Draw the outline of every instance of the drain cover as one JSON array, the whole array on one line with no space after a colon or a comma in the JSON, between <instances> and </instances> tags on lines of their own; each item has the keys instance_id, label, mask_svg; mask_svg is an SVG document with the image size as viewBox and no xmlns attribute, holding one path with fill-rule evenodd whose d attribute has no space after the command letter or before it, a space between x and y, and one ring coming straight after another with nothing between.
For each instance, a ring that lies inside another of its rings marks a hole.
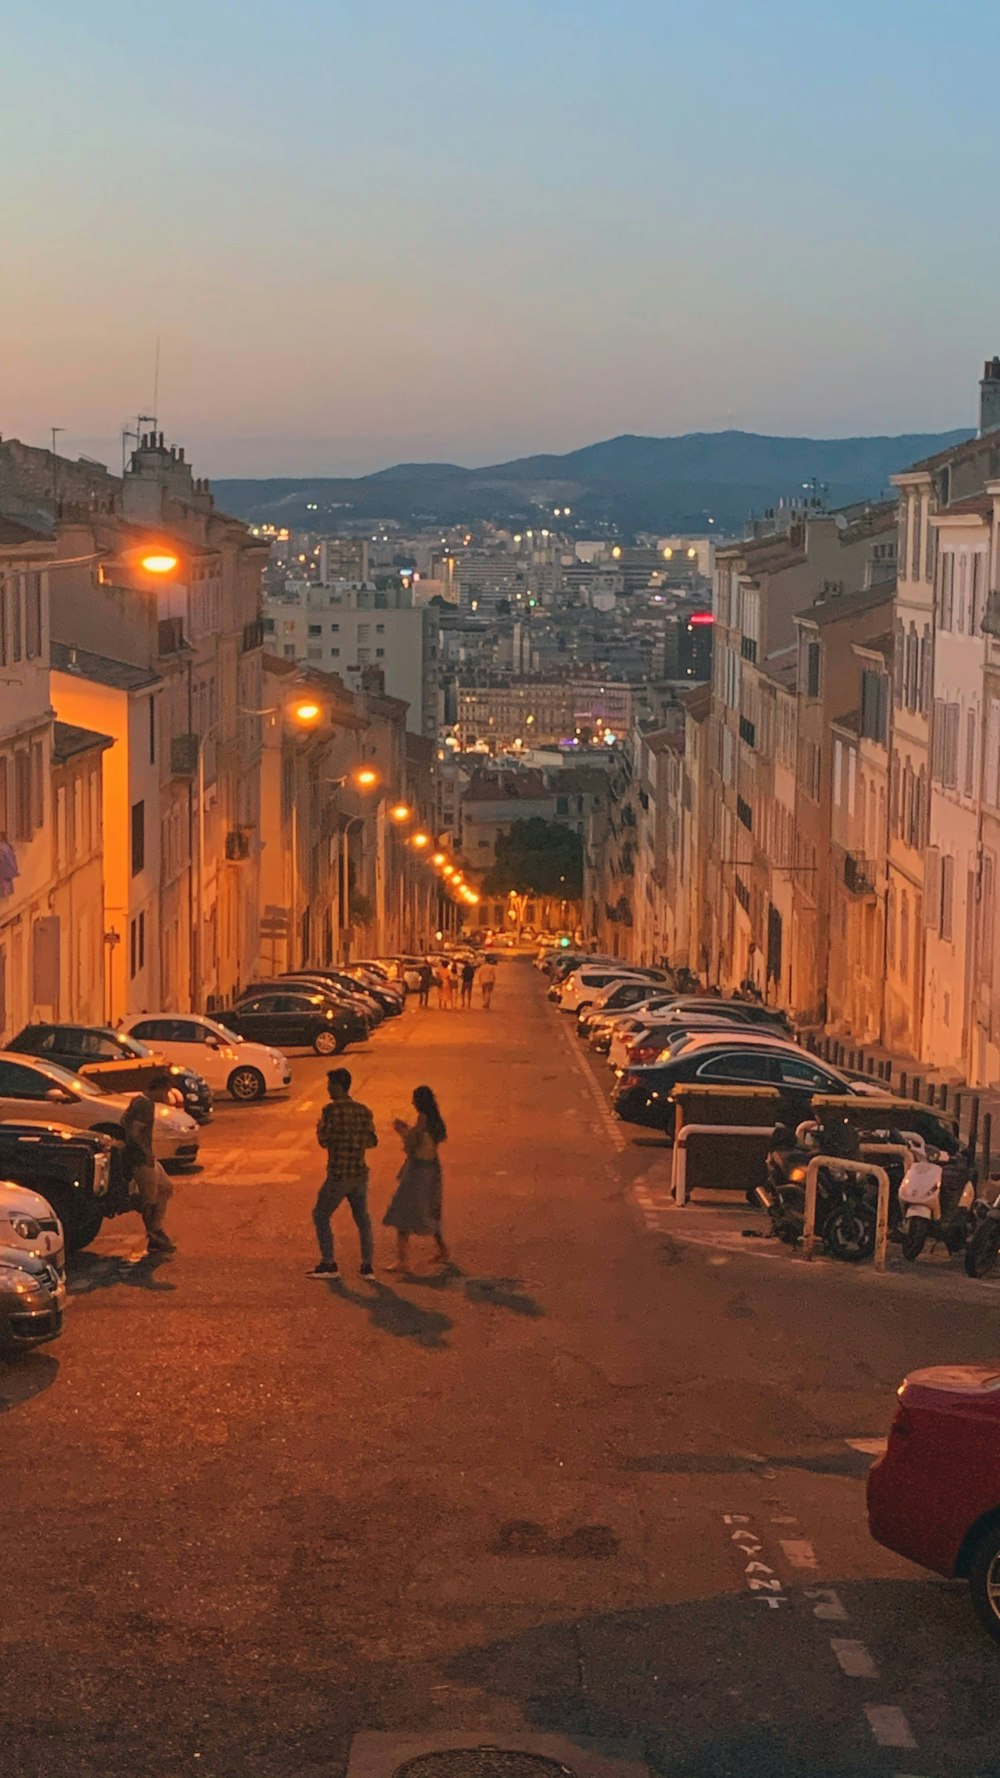
<instances>
[{"instance_id":1,"label":"drain cover","mask_svg":"<svg viewBox=\"0 0 1000 1778\"><path fill-rule=\"evenodd\" d=\"M574 1778L569 1768L557 1761L527 1752L508 1750L492 1746L473 1746L466 1748L445 1750L428 1753L407 1761L396 1769L393 1778Z\"/></svg>"}]
</instances>

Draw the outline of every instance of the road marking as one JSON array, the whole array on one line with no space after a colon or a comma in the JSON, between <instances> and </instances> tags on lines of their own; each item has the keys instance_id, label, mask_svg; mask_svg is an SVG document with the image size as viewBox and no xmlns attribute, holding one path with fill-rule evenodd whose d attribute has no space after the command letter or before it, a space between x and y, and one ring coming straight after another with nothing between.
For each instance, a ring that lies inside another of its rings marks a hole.
<instances>
[{"instance_id":1,"label":"road marking","mask_svg":"<svg viewBox=\"0 0 1000 1778\"><path fill-rule=\"evenodd\" d=\"M894 1705L865 1704L864 1712L874 1739L880 1746L913 1749L917 1744L903 1711Z\"/></svg>"},{"instance_id":2,"label":"road marking","mask_svg":"<svg viewBox=\"0 0 1000 1778\"><path fill-rule=\"evenodd\" d=\"M853 1639L841 1639L833 1638L830 1645L836 1659L845 1675L856 1678L871 1679L878 1679L878 1669L870 1653L861 1641Z\"/></svg>"},{"instance_id":3,"label":"road marking","mask_svg":"<svg viewBox=\"0 0 1000 1778\"><path fill-rule=\"evenodd\" d=\"M876 1438L846 1439L846 1444L854 1450L864 1455L869 1455L873 1457L879 1457L886 1452L888 1441L884 1438Z\"/></svg>"},{"instance_id":4,"label":"road marking","mask_svg":"<svg viewBox=\"0 0 1000 1778\"><path fill-rule=\"evenodd\" d=\"M813 1606L813 1614L819 1621L848 1621L848 1613L838 1593L833 1588L806 1588L804 1597L817 1602Z\"/></svg>"},{"instance_id":5,"label":"road marking","mask_svg":"<svg viewBox=\"0 0 1000 1778\"><path fill-rule=\"evenodd\" d=\"M787 1595L780 1579L771 1567L760 1559L764 1552L764 1547L752 1525L749 1515L725 1514L722 1521L729 1529L729 1540L740 1561L746 1587L753 1597L775 1610L787 1602Z\"/></svg>"},{"instance_id":6,"label":"road marking","mask_svg":"<svg viewBox=\"0 0 1000 1778\"><path fill-rule=\"evenodd\" d=\"M624 1152L628 1145L628 1140L618 1123L613 1116L595 1077L565 1026L561 1026L567 1050L576 1069L581 1073L594 1100L602 1126L612 1142L619 1152Z\"/></svg>"},{"instance_id":7,"label":"road marking","mask_svg":"<svg viewBox=\"0 0 1000 1778\"><path fill-rule=\"evenodd\" d=\"M790 1565L796 1568L814 1570L819 1566L811 1541L789 1539L780 1541L780 1547Z\"/></svg>"}]
</instances>

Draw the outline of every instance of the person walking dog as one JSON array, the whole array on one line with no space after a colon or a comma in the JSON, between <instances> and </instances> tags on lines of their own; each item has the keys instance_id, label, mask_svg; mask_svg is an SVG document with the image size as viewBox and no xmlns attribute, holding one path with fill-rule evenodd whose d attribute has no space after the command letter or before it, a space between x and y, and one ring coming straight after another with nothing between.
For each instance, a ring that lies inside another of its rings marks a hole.
<instances>
[{"instance_id":1,"label":"person walking dog","mask_svg":"<svg viewBox=\"0 0 1000 1778\"><path fill-rule=\"evenodd\" d=\"M346 1067L330 1070L327 1079L329 1099L317 1124L317 1139L327 1156L327 1171L312 1213L321 1256L308 1275L313 1278L335 1280L340 1276L331 1224L333 1213L346 1198L358 1230L361 1253L360 1277L374 1277L372 1228L368 1205L369 1173L366 1152L378 1145L372 1110L350 1096L352 1077Z\"/></svg>"},{"instance_id":2,"label":"person walking dog","mask_svg":"<svg viewBox=\"0 0 1000 1778\"><path fill-rule=\"evenodd\" d=\"M409 1244L411 1236L430 1236L435 1240L437 1262L444 1267L451 1262L442 1231L442 1173L438 1150L448 1134L434 1094L430 1086L418 1086L413 1093L412 1103L418 1117L411 1126L402 1119L395 1120L394 1127L402 1138L405 1158L398 1176L397 1189L383 1219L385 1225L396 1230L397 1260L385 1269L393 1272L405 1272L409 1264Z\"/></svg>"}]
</instances>

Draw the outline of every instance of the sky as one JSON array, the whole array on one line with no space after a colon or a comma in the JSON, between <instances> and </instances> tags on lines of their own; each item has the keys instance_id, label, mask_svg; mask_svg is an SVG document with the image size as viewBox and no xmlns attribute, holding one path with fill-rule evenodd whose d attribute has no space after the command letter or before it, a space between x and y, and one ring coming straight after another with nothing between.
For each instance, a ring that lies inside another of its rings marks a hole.
<instances>
[{"instance_id":1,"label":"sky","mask_svg":"<svg viewBox=\"0 0 1000 1778\"><path fill-rule=\"evenodd\" d=\"M5 178L0 346L0 432L41 444L60 425L60 450L120 463L122 426L149 412L208 475L351 474L405 460L487 463L631 432L663 435L726 428L818 436L915 431L973 424L982 359L1000 351L1000 232L995 225L996 97L990 72L995 20L990 0L715 0L297 0L175 0L164 8L127 0L6 0L0 130Z\"/></svg>"}]
</instances>

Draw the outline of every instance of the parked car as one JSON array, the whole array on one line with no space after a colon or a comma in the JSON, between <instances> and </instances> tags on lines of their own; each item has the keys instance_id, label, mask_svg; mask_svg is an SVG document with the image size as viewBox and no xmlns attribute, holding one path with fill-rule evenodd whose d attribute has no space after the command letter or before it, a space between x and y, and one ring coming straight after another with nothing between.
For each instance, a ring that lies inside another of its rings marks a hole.
<instances>
[{"instance_id":1,"label":"parked car","mask_svg":"<svg viewBox=\"0 0 1000 1778\"><path fill-rule=\"evenodd\" d=\"M123 1145L106 1134L51 1123L8 1121L0 1122L0 1176L32 1191L48 1204L62 1228L67 1249L72 1252L88 1245L96 1236L104 1220L132 1208Z\"/></svg>"},{"instance_id":2,"label":"parked car","mask_svg":"<svg viewBox=\"0 0 1000 1778\"><path fill-rule=\"evenodd\" d=\"M226 1092L239 1103L257 1101L269 1093L286 1091L291 1081L291 1069L287 1058L280 1051L263 1044L247 1043L222 1023L204 1015L194 1014L142 1013L124 1020L121 1027L126 1033L154 1046L171 1061L202 1073L215 1092Z\"/></svg>"},{"instance_id":3,"label":"parked car","mask_svg":"<svg viewBox=\"0 0 1000 1778\"><path fill-rule=\"evenodd\" d=\"M7 1355L52 1341L61 1334L63 1325L63 1308L58 1285L44 1260L24 1255L18 1250L0 1246L0 1352Z\"/></svg>"},{"instance_id":4,"label":"parked car","mask_svg":"<svg viewBox=\"0 0 1000 1778\"><path fill-rule=\"evenodd\" d=\"M320 996L332 1010L348 1015L348 1041L364 1042L370 1033L384 1018L384 1013L365 997L332 984L322 975L305 972L291 973L268 981L260 981L237 996L235 1005L239 1006L263 994L293 993Z\"/></svg>"},{"instance_id":5,"label":"parked car","mask_svg":"<svg viewBox=\"0 0 1000 1778\"><path fill-rule=\"evenodd\" d=\"M42 1261L52 1272L62 1299L65 1293L65 1246L64 1233L58 1218L49 1202L37 1192L7 1179L0 1172L0 1248L18 1252L22 1258L28 1257Z\"/></svg>"},{"instance_id":6,"label":"parked car","mask_svg":"<svg viewBox=\"0 0 1000 1778\"><path fill-rule=\"evenodd\" d=\"M110 1090L131 1093L141 1091L155 1072L166 1072L182 1095L185 1110L201 1125L210 1121L213 1105L212 1091L204 1077L193 1070L175 1065L141 1042L109 1027L60 1024L34 1023L25 1026L7 1045L9 1050L48 1058L73 1072L89 1075Z\"/></svg>"},{"instance_id":7,"label":"parked car","mask_svg":"<svg viewBox=\"0 0 1000 1778\"><path fill-rule=\"evenodd\" d=\"M627 980L641 982L654 982L663 978L656 973L640 972L619 965L594 967L589 965L572 972L559 987L554 996L562 1011L576 1014L591 1005L599 992L610 984Z\"/></svg>"},{"instance_id":8,"label":"parked car","mask_svg":"<svg viewBox=\"0 0 1000 1778\"><path fill-rule=\"evenodd\" d=\"M382 979L368 968L353 964L346 967L346 973L368 994L373 998L387 1016L392 1017L402 1013L405 1002L405 989L401 986Z\"/></svg>"},{"instance_id":9,"label":"parked car","mask_svg":"<svg viewBox=\"0 0 1000 1778\"><path fill-rule=\"evenodd\" d=\"M869 1472L867 1492L869 1526L874 1540L912 1561L945 1576L968 1580L973 1607L989 1635L1000 1643L1000 1366L950 1365L914 1371L902 1383L885 1453Z\"/></svg>"},{"instance_id":10,"label":"parked car","mask_svg":"<svg viewBox=\"0 0 1000 1778\"><path fill-rule=\"evenodd\" d=\"M581 1005L577 1013L577 1032L582 1037L587 1036L595 1023L605 1015L612 1015L617 1012L624 1012L649 998L649 983L645 978L625 977L610 981L607 986L596 994L591 1002Z\"/></svg>"},{"instance_id":11,"label":"parked car","mask_svg":"<svg viewBox=\"0 0 1000 1778\"><path fill-rule=\"evenodd\" d=\"M363 983L339 969L318 969L287 972L276 980L282 985L289 980L305 981L332 994L343 996L348 1003L362 1010L372 1025L380 1023L386 1017L386 1010L377 997L369 991ZM275 987L275 980L252 983L254 991Z\"/></svg>"},{"instance_id":12,"label":"parked car","mask_svg":"<svg viewBox=\"0 0 1000 1778\"><path fill-rule=\"evenodd\" d=\"M95 1081L76 1075L54 1063L21 1054L0 1051L0 1123L8 1121L54 1122L74 1128L89 1129L118 1136L121 1123L133 1095L105 1093ZM198 1158L198 1127L183 1109L159 1104L155 1108L154 1133L154 1154L165 1164L191 1164Z\"/></svg>"},{"instance_id":13,"label":"parked car","mask_svg":"<svg viewBox=\"0 0 1000 1778\"><path fill-rule=\"evenodd\" d=\"M675 1108L669 1096L675 1086L689 1082L750 1088L764 1086L777 1088L781 1097L767 1113L767 1121L797 1123L810 1115L814 1094L853 1095L862 1088L808 1053L776 1040L740 1041L740 1033L707 1035L671 1061L640 1067L628 1067L616 1085L612 1098L613 1110L622 1121L659 1130L673 1137Z\"/></svg>"},{"instance_id":14,"label":"parked car","mask_svg":"<svg viewBox=\"0 0 1000 1778\"><path fill-rule=\"evenodd\" d=\"M258 994L243 1000L223 1015L228 1028L243 1038L265 1043L277 1043L285 1047L311 1047L317 1055L328 1056L340 1053L350 1041L363 1041L368 1031L359 1014L335 1005L323 994L309 991L304 986L298 990L289 982L283 989Z\"/></svg>"}]
</instances>

